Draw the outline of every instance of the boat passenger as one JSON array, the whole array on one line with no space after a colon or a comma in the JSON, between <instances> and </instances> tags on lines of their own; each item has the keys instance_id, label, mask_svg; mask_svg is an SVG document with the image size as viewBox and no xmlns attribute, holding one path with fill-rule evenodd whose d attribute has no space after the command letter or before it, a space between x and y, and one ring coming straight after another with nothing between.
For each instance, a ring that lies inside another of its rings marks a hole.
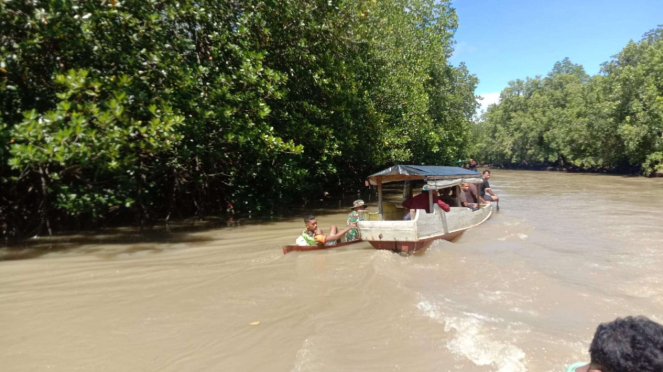
<instances>
[{"instance_id":1,"label":"boat passenger","mask_svg":"<svg viewBox=\"0 0 663 372\"><path fill-rule=\"evenodd\" d=\"M350 224L355 223L355 224L359 221L364 220L364 217L359 214L359 210L366 210L367 208L364 201L360 199L353 201L352 213L351 211L347 218L346 222L346 226L350 226ZM349 242L352 241L359 240L360 238L359 230L355 228L348 231L345 235L345 241Z\"/></svg>"},{"instance_id":2,"label":"boat passenger","mask_svg":"<svg viewBox=\"0 0 663 372\"><path fill-rule=\"evenodd\" d=\"M460 197L461 205L465 207L469 208L473 211L479 210L479 199L477 196L476 191L472 189L469 183L466 182L461 184L461 190Z\"/></svg>"},{"instance_id":3,"label":"boat passenger","mask_svg":"<svg viewBox=\"0 0 663 372\"><path fill-rule=\"evenodd\" d=\"M339 239L343 237L346 233L352 229L356 229L357 227L356 223L352 223L347 227L339 232L336 226L332 225L330 228L330 233L326 236L322 230L317 227L317 220L315 216L309 214L304 220L306 228L303 232L302 235L297 238L296 245L301 246L324 245L335 245Z\"/></svg>"},{"instance_id":4,"label":"boat passenger","mask_svg":"<svg viewBox=\"0 0 663 372\"><path fill-rule=\"evenodd\" d=\"M473 183L471 183L469 184L470 188L471 193L472 192L476 199L478 199L479 203L484 204L491 204L491 202L486 200L482 197L479 194L479 189L477 185Z\"/></svg>"},{"instance_id":5,"label":"boat passenger","mask_svg":"<svg viewBox=\"0 0 663 372\"><path fill-rule=\"evenodd\" d=\"M484 170L482 174L483 182L479 188L480 191L479 196L487 201L498 201L499 197L493 192L488 181L490 178L491 174L490 170Z\"/></svg>"},{"instance_id":6,"label":"boat passenger","mask_svg":"<svg viewBox=\"0 0 663 372\"><path fill-rule=\"evenodd\" d=\"M468 169L474 171L477 169L478 164L475 159L471 158L469 160L469 164Z\"/></svg>"},{"instance_id":7,"label":"boat passenger","mask_svg":"<svg viewBox=\"0 0 663 372\"><path fill-rule=\"evenodd\" d=\"M590 357L590 363L575 363L568 368L566 372L624 372L645 371L650 372L663 371L663 326L643 316L619 318L612 322L600 324L595 333L589 349Z\"/></svg>"},{"instance_id":8,"label":"boat passenger","mask_svg":"<svg viewBox=\"0 0 663 372\"><path fill-rule=\"evenodd\" d=\"M416 210L421 209L426 210L427 213L430 213L429 206L429 198L428 193L432 191L433 202L437 204L443 211L448 212L450 211L450 206L440 199L436 190L429 191L425 190L422 193L403 202L402 205L409 210ZM412 218L411 214L407 213L404 219L407 220L411 220Z\"/></svg>"}]
</instances>

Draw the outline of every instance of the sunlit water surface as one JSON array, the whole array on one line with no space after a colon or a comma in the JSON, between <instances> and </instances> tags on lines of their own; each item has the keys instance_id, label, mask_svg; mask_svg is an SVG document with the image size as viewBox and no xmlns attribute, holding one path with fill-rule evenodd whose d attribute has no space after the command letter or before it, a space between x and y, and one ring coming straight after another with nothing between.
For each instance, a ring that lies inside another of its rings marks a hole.
<instances>
[{"instance_id":1,"label":"sunlit water surface","mask_svg":"<svg viewBox=\"0 0 663 372\"><path fill-rule=\"evenodd\" d=\"M587 348L597 324L621 316L641 314L663 323L663 180L611 176L495 170L491 184L502 198L500 211L486 223L469 231L455 243L437 242L424 254L407 257L373 249L367 244L325 251L283 254L280 246L293 242L304 226L299 215L287 220L142 238L117 231L108 236L69 237L47 249L39 245L0 251L0 359L3 371L335 371L485 371L516 372L563 371L571 362L588 360ZM344 225L347 209L336 209L318 217L324 230L331 224Z\"/></svg>"}]
</instances>

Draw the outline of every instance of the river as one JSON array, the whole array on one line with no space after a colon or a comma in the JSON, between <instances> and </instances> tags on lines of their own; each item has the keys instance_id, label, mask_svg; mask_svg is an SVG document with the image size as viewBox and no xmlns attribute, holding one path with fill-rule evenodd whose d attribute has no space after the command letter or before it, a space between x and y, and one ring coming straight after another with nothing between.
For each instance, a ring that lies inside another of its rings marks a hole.
<instances>
[{"instance_id":1,"label":"river","mask_svg":"<svg viewBox=\"0 0 663 372\"><path fill-rule=\"evenodd\" d=\"M104 235L68 236L47 247L37 241L33 245L0 250L0 359L3 371L114 371L453 371L546 372L563 371L572 362L588 360L588 346L597 324L627 315L644 315L663 323L663 179L543 172L494 170L491 184L501 198L500 212L453 243L436 241L425 253L408 257L372 249L368 244L330 250L283 255L280 246L292 242L304 227L300 217L260 223L138 237L132 230L117 229ZM344 224L348 208L327 211L317 219L324 230L331 224Z\"/></svg>"}]
</instances>

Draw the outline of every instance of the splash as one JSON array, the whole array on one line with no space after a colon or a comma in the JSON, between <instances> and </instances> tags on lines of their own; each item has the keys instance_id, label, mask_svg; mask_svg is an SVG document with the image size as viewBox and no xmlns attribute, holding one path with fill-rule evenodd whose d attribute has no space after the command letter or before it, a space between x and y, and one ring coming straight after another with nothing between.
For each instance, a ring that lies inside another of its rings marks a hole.
<instances>
[{"instance_id":1,"label":"splash","mask_svg":"<svg viewBox=\"0 0 663 372\"><path fill-rule=\"evenodd\" d=\"M444 315L437 306L427 301L421 301L417 306L425 315L443 324L446 332L456 331L454 337L447 342L447 348L454 353L465 357L477 365L495 367L497 372L526 372L527 370L523 362L525 355L523 350L514 345L491 338L490 334L500 330L492 325L503 321L502 320L472 313L464 313L464 317L448 316Z\"/></svg>"}]
</instances>

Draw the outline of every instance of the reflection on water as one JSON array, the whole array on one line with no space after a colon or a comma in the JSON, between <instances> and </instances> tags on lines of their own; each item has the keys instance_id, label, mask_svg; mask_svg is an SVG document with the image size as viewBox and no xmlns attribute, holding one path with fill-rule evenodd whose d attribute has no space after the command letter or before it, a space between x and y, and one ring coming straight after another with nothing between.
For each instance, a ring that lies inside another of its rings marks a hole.
<instances>
[{"instance_id":1,"label":"reflection on water","mask_svg":"<svg viewBox=\"0 0 663 372\"><path fill-rule=\"evenodd\" d=\"M501 211L483 225L468 232L455 243L437 242L424 254L407 257L371 249L367 243L337 249L283 255L279 246L291 243L302 232L304 210L293 211L290 218L223 228L179 229L141 234L121 230L93 236L64 236L52 241L40 239L0 251L0 360L7 371L118 371L420 371L561 371L573 361L587 360L588 343L598 323L631 314L641 314L663 323L663 213L663 180L595 175L495 170L491 182L501 198ZM318 214L321 228L344 224L349 208L333 208ZM350 206L350 198L340 206Z\"/></svg>"}]
</instances>

